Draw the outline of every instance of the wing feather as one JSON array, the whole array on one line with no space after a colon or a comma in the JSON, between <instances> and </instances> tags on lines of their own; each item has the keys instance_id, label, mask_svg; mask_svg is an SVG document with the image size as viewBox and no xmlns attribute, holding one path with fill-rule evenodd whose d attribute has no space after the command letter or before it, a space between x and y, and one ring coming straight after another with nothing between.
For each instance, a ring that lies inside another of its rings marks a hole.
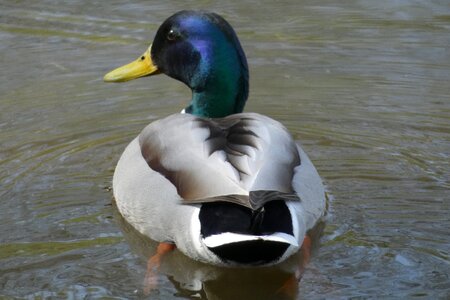
<instances>
[{"instance_id":1,"label":"wing feather","mask_svg":"<svg viewBox=\"0 0 450 300\"><path fill-rule=\"evenodd\" d=\"M249 195L250 191L270 190L293 194L292 181L294 170L300 163L300 159L296 145L289 133L279 122L264 116L252 113L242 113L219 119L207 119L185 114L173 115L152 123L143 130L139 137L141 151L150 168L162 174L175 186L180 196L188 201L217 197L227 195Z\"/></svg>"}]
</instances>

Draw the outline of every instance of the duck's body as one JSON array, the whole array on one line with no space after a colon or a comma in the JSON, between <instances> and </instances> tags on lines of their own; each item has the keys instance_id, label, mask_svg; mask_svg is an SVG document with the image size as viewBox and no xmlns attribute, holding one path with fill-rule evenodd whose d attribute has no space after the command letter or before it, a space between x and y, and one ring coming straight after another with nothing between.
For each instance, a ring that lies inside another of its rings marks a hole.
<instances>
[{"instance_id":1,"label":"duck's body","mask_svg":"<svg viewBox=\"0 0 450 300\"><path fill-rule=\"evenodd\" d=\"M152 74L159 71L186 83L193 90L193 98L185 114L175 114L150 124L128 146L119 161L113 179L113 189L118 209L128 222L140 232L159 242L172 242L186 255L197 260L219 265L242 264L273 264L284 260L299 249L306 232L313 227L324 214L325 196L321 179L308 157L280 123L268 117L253 113L241 113L248 95L248 74L245 56L231 27L218 15L201 12L184 11L176 14L164 22L160 28L150 49L137 61L106 76L106 81L121 81ZM135 75L140 63L148 61L148 70Z\"/></svg>"}]
</instances>

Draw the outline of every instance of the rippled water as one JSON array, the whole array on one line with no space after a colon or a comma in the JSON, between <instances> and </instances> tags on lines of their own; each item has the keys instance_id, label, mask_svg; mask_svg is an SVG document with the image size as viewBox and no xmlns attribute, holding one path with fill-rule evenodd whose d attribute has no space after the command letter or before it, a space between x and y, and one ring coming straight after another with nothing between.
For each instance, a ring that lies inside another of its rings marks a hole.
<instances>
[{"instance_id":1,"label":"rippled water","mask_svg":"<svg viewBox=\"0 0 450 300\"><path fill-rule=\"evenodd\" d=\"M0 296L30 298L94 298L106 296L121 298L144 297L143 282L147 258L156 246L123 223L112 204L111 181L114 167L125 146L147 123L182 109L190 95L182 84L163 76L139 80L121 85L103 84L102 77L105 72L135 58L145 50L159 24L175 11L187 8L202 8L215 11L226 17L239 34L251 67L251 95L246 110L264 113L283 122L309 153L328 187L332 199L326 224L301 281L292 295L278 293L296 259L279 268L257 269L221 269L193 262L176 251L163 263L158 288L148 296L155 299L185 298L223 299L306 298L446 298L450 297L449 221L450 151L450 8L447 0L417 1L292 1L285 3L252 1L235 3L201 1L152 4L142 1L123 3L116 1L0 1L0 183Z\"/></svg>"}]
</instances>

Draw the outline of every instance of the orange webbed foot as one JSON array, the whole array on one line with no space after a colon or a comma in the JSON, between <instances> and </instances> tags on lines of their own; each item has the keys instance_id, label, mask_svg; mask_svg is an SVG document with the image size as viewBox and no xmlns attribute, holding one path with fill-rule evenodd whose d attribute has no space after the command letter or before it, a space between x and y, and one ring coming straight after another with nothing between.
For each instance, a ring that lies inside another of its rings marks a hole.
<instances>
[{"instance_id":1,"label":"orange webbed foot","mask_svg":"<svg viewBox=\"0 0 450 300\"><path fill-rule=\"evenodd\" d=\"M157 288L158 282L158 273L161 262L164 256L176 248L176 245L171 243L161 242L157 247L156 253L148 259L147 264L147 268L146 275L144 281L144 293L147 295L153 290Z\"/></svg>"}]
</instances>

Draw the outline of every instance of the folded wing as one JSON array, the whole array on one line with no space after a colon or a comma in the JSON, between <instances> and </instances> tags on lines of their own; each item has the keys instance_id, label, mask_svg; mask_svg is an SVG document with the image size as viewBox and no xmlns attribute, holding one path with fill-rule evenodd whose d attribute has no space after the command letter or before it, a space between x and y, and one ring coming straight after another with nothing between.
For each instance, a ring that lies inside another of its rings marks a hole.
<instances>
[{"instance_id":1,"label":"folded wing","mask_svg":"<svg viewBox=\"0 0 450 300\"><path fill-rule=\"evenodd\" d=\"M295 168L300 165L300 159L296 145L289 133L280 123L270 118L255 113L242 113L219 119L206 119L187 114L173 115L155 122L146 127L139 137L142 154L151 169L158 172L168 179L176 188L179 195L187 202L199 202L203 199L232 195L240 199L237 195L244 195L248 196L250 191L276 191L288 195L293 195L292 180Z\"/></svg>"}]
</instances>

